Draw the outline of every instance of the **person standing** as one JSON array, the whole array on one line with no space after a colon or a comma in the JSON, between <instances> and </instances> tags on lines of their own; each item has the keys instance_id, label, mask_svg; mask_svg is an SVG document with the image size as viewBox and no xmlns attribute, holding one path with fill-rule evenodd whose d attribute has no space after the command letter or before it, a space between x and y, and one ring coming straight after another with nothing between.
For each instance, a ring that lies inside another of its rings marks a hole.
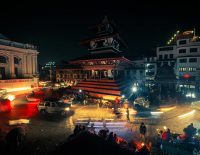
<instances>
[{"instance_id":1,"label":"person standing","mask_svg":"<svg viewBox=\"0 0 200 155\"><path fill-rule=\"evenodd\" d=\"M126 111L127 117L127 121L130 122L129 112L129 108L127 108Z\"/></svg>"},{"instance_id":2,"label":"person standing","mask_svg":"<svg viewBox=\"0 0 200 155\"><path fill-rule=\"evenodd\" d=\"M142 122L139 129L140 131L140 137L144 142L145 138L145 135L147 130L145 125L144 122Z\"/></svg>"}]
</instances>

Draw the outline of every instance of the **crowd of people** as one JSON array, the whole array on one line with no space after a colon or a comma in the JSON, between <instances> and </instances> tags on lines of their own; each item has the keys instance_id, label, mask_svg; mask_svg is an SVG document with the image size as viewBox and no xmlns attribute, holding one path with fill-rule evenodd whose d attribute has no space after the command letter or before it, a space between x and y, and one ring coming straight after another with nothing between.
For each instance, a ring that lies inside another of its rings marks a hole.
<instances>
[{"instance_id":1,"label":"crowd of people","mask_svg":"<svg viewBox=\"0 0 200 155\"><path fill-rule=\"evenodd\" d=\"M158 133L156 140L157 148L163 151L165 146L169 146L173 148L174 147L180 147L180 150L187 150L192 151L193 149L194 148L198 150L200 150L200 138L196 135L197 131L197 130L193 125L193 123L187 126L187 127L183 129L183 134L179 134L171 133L170 129L165 127L165 128L166 129L162 130L157 129Z\"/></svg>"},{"instance_id":2,"label":"crowd of people","mask_svg":"<svg viewBox=\"0 0 200 155\"><path fill-rule=\"evenodd\" d=\"M117 145L121 147L122 148L127 149L131 152L133 152L136 154L141 155L139 154L145 155L149 155L150 153L150 148L146 146L143 142L143 140L138 143L133 141L132 142L128 142L124 139L111 131L106 127L106 123L103 123L103 127L97 132L97 130L95 130L95 127L93 123L91 123L89 127L83 126L85 125L78 124L75 126L73 134L69 136L68 140L70 140L74 139L74 138L82 133L86 132L90 134L91 135L97 136L107 142L111 144ZM146 130L146 127L143 122L141 125L141 134L144 140L145 136Z\"/></svg>"}]
</instances>

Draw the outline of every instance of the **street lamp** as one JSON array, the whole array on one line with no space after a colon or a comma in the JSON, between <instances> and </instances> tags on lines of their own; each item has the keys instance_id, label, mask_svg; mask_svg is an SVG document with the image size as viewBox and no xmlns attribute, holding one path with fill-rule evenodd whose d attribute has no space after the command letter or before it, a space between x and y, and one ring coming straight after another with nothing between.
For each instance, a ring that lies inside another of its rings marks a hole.
<instances>
[{"instance_id":1,"label":"street lamp","mask_svg":"<svg viewBox=\"0 0 200 155\"><path fill-rule=\"evenodd\" d=\"M137 88L138 87L134 86L133 85L132 90L134 93L137 92Z\"/></svg>"}]
</instances>

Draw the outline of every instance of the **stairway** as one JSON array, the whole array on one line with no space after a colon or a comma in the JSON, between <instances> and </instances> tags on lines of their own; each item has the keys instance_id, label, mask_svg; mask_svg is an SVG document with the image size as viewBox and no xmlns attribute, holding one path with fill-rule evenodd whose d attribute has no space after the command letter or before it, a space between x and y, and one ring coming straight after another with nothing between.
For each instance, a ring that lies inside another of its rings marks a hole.
<instances>
[{"instance_id":1,"label":"stairway","mask_svg":"<svg viewBox=\"0 0 200 155\"><path fill-rule=\"evenodd\" d=\"M77 85L72 87L72 89L79 90L81 90L88 93L90 96L99 98L111 100L115 100L117 98L115 97L121 98L121 96L122 86L121 86L119 81L114 80L94 79L89 79L91 80L87 80L79 82Z\"/></svg>"}]
</instances>

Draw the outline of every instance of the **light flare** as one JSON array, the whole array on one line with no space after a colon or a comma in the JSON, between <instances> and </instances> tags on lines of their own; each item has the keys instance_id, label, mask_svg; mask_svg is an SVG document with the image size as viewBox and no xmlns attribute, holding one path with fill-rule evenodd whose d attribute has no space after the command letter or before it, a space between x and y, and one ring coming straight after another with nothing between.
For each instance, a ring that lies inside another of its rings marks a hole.
<instances>
[{"instance_id":1,"label":"light flare","mask_svg":"<svg viewBox=\"0 0 200 155\"><path fill-rule=\"evenodd\" d=\"M185 118L185 117L193 115L195 112L195 110L193 110L185 114L178 116L180 118Z\"/></svg>"}]
</instances>

